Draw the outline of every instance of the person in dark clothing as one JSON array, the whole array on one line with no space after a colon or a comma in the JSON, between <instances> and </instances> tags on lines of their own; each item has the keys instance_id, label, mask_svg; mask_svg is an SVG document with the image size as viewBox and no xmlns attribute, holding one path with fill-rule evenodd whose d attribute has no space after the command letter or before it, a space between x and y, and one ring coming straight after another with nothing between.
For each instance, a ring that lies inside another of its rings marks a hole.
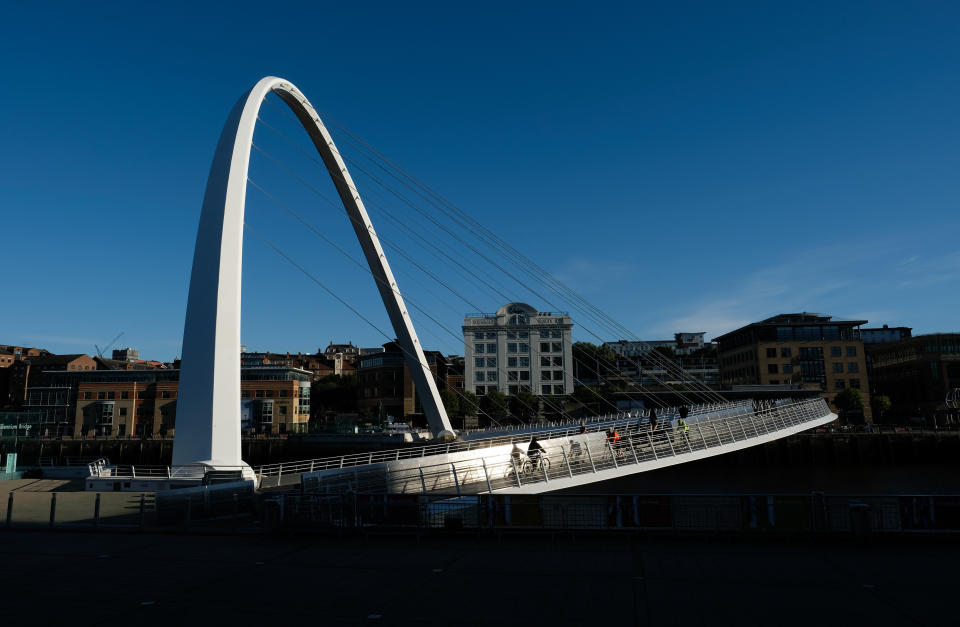
<instances>
[{"instance_id":1,"label":"person in dark clothing","mask_svg":"<svg viewBox=\"0 0 960 627\"><path fill-rule=\"evenodd\" d=\"M582 434L586 433L586 427L585 422L581 419L579 426L579 430L580 434Z\"/></svg>"},{"instance_id":2,"label":"person in dark clothing","mask_svg":"<svg viewBox=\"0 0 960 627\"><path fill-rule=\"evenodd\" d=\"M535 469L539 467L540 458L544 451L542 445L533 436L527 450L527 454L531 461Z\"/></svg>"},{"instance_id":3,"label":"person in dark clothing","mask_svg":"<svg viewBox=\"0 0 960 627\"><path fill-rule=\"evenodd\" d=\"M650 419L649 417L651 431L656 431L657 427L658 420L655 408L652 408L650 414Z\"/></svg>"}]
</instances>

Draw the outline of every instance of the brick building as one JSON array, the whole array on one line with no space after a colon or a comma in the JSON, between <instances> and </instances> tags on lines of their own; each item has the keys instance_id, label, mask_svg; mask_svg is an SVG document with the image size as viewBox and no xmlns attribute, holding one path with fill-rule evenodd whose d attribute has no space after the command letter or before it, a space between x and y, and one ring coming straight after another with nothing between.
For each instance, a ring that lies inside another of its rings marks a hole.
<instances>
[{"instance_id":1,"label":"brick building","mask_svg":"<svg viewBox=\"0 0 960 627\"><path fill-rule=\"evenodd\" d=\"M133 369L129 370L103 370L79 373L60 372L55 380L62 387L76 387L73 419L73 433L75 437L102 436L171 437L175 431L179 369ZM254 366L241 368L241 397L242 427L247 434L280 434L304 432L308 429L310 410L310 373L294 368L266 366Z\"/></svg>"},{"instance_id":2,"label":"brick building","mask_svg":"<svg viewBox=\"0 0 960 627\"><path fill-rule=\"evenodd\" d=\"M402 351L396 342L384 343L382 352L367 354L361 357L358 373L358 410L364 413L384 418L388 416L399 418L415 414L422 414L423 410L418 398L413 380L406 365ZM439 390L446 389L448 382L448 375L452 376L449 382L456 386L458 373L455 368L451 369L447 358L437 351L424 351L425 357ZM462 385L462 374L459 383Z\"/></svg>"}]
</instances>

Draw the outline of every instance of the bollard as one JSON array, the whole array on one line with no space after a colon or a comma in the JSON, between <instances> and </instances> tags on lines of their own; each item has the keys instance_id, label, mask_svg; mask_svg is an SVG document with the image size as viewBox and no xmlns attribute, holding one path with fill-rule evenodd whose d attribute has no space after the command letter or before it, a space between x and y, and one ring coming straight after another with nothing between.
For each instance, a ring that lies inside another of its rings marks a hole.
<instances>
[{"instance_id":1,"label":"bollard","mask_svg":"<svg viewBox=\"0 0 960 627\"><path fill-rule=\"evenodd\" d=\"M10 528L12 521L12 513L13 509L14 493L11 491L8 495L7 511L6 518L6 526Z\"/></svg>"},{"instance_id":2,"label":"bollard","mask_svg":"<svg viewBox=\"0 0 960 627\"><path fill-rule=\"evenodd\" d=\"M99 528L100 517L101 499L101 493L96 493L94 513L94 528L97 529Z\"/></svg>"},{"instance_id":3,"label":"bollard","mask_svg":"<svg viewBox=\"0 0 960 627\"><path fill-rule=\"evenodd\" d=\"M140 501L139 506L139 531L143 532L145 520L145 494L141 493Z\"/></svg>"},{"instance_id":4,"label":"bollard","mask_svg":"<svg viewBox=\"0 0 960 627\"><path fill-rule=\"evenodd\" d=\"M55 525L56 498L56 492L51 493L50 519L49 524L50 528L53 528Z\"/></svg>"}]
</instances>

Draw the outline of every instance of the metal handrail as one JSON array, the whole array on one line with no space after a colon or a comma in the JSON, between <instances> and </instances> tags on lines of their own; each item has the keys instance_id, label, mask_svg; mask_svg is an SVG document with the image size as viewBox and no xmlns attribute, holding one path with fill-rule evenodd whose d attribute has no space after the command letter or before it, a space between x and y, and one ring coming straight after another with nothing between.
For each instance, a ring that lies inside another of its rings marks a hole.
<instances>
[{"instance_id":1,"label":"metal handrail","mask_svg":"<svg viewBox=\"0 0 960 627\"><path fill-rule=\"evenodd\" d=\"M258 477L269 477L367 465L374 463L460 452L528 441L533 437L540 439L552 439L579 434L579 421L548 425L543 429L508 435L389 450L372 453L361 453L263 465L253 468ZM751 401L737 401L730 403L694 406L688 415L687 421L691 423L703 420L717 420L732 412L741 415L754 412ZM641 422L644 418L649 419L649 410L611 414L594 418L585 423L587 434L612 428L623 429ZM678 410L665 410L660 414L663 423L678 415Z\"/></svg>"},{"instance_id":2,"label":"metal handrail","mask_svg":"<svg viewBox=\"0 0 960 627\"><path fill-rule=\"evenodd\" d=\"M403 469L391 468L387 474L383 468L353 468L346 472L318 477L314 489L332 492L351 490L357 492L403 492L454 491L458 494L483 492L599 472L647 462L679 457L744 441L823 418L830 413L823 399L818 398L739 414L695 423L697 433L662 429L626 429L621 441L614 445L601 438L581 438L575 441L582 450L574 452L572 444L541 442L551 466L542 473L517 473L514 455L506 454L463 460L421 465ZM754 428L737 431L734 427L743 424L746 416Z\"/></svg>"}]
</instances>

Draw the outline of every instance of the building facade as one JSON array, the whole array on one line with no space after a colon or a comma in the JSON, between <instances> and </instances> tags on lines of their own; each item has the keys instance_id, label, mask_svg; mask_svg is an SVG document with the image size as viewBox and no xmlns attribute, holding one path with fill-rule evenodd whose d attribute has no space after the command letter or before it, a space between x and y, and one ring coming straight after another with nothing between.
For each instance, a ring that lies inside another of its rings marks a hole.
<instances>
[{"instance_id":1,"label":"building facade","mask_svg":"<svg viewBox=\"0 0 960 627\"><path fill-rule=\"evenodd\" d=\"M358 379L358 410L362 413L384 419L390 416L397 418L424 413L418 397L413 379L406 364L402 350L396 342L387 342L380 352L364 354L359 360ZM447 358L441 352L425 350L424 355L439 391L448 390L449 378L453 373Z\"/></svg>"},{"instance_id":2,"label":"building facade","mask_svg":"<svg viewBox=\"0 0 960 627\"><path fill-rule=\"evenodd\" d=\"M75 388L76 399L72 424L74 437L171 437L175 431L179 373L178 369L138 369L134 370L103 370L79 373L56 373L55 382L62 388ZM242 428L245 434L287 434L307 431L310 417L310 373L295 368L255 366L241 368L241 396Z\"/></svg>"},{"instance_id":3,"label":"building facade","mask_svg":"<svg viewBox=\"0 0 960 627\"><path fill-rule=\"evenodd\" d=\"M726 387L748 385L786 385L799 389L817 389L829 403L838 392L848 388L858 389L863 401L864 420L872 422L864 346L859 333L859 327L868 321L862 320L841 321L827 316L805 312L794 314L782 314L742 327L714 339L717 343L721 382Z\"/></svg>"},{"instance_id":4,"label":"building facade","mask_svg":"<svg viewBox=\"0 0 960 627\"><path fill-rule=\"evenodd\" d=\"M884 324L881 328L860 328L861 340L866 344L897 342L912 337L912 328L908 327L890 327Z\"/></svg>"},{"instance_id":5,"label":"building facade","mask_svg":"<svg viewBox=\"0 0 960 627\"><path fill-rule=\"evenodd\" d=\"M892 343L874 344L868 346L872 363L873 373L872 392L890 397L891 411L901 418L926 418L928 425L933 426L933 419L942 422L937 415L950 416L949 422L955 421L956 412L949 412L946 401L947 397L953 390L960 389L960 333L921 335Z\"/></svg>"},{"instance_id":6,"label":"building facade","mask_svg":"<svg viewBox=\"0 0 960 627\"><path fill-rule=\"evenodd\" d=\"M573 393L572 322L567 313L540 312L526 303L508 303L491 314L466 315L463 327L465 350L464 388L481 396L493 390L512 395L524 390L540 395L564 395Z\"/></svg>"}]
</instances>

